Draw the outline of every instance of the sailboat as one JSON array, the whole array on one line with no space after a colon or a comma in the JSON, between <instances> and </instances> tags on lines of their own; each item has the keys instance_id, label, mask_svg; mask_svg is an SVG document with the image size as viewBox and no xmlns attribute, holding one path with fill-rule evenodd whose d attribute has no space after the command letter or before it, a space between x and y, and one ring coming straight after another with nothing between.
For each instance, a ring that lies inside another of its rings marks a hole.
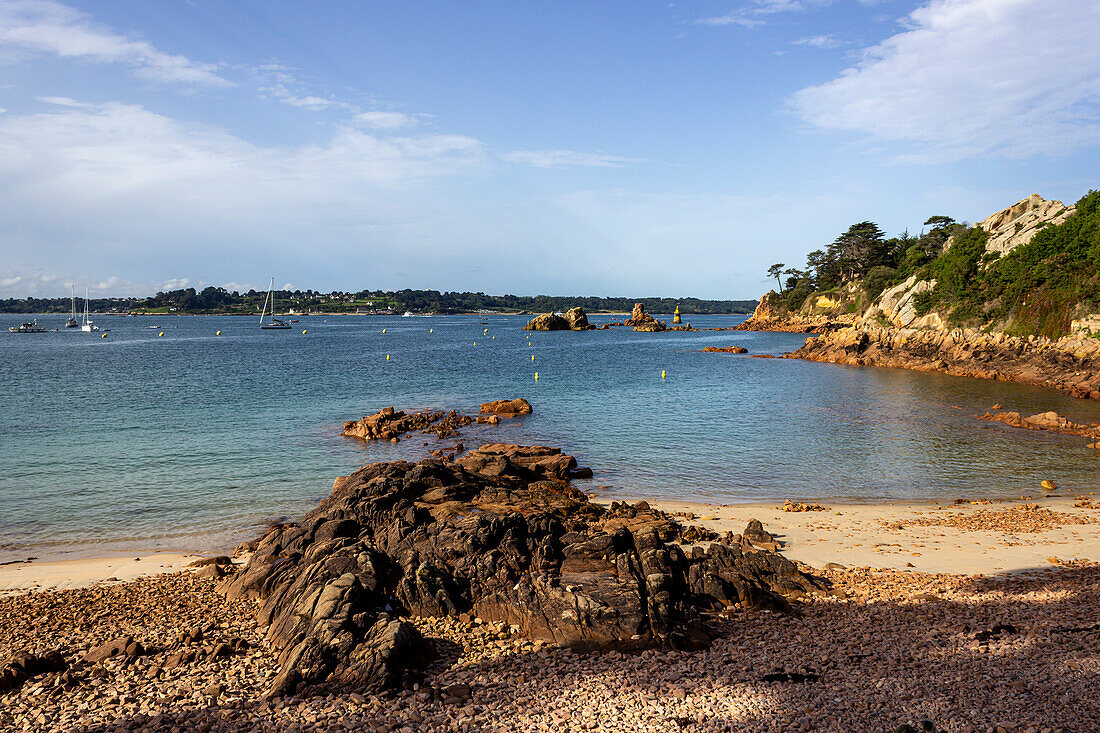
<instances>
[{"instance_id":1,"label":"sailboat","mask_svg":"<svg viewBox=\"0 0 1100 733\"><path fill-rule=\"evenodd\" d=\"M83 321L80 326L81 332L93 332L101 330L89 319L88 304L88 291L86 287L86 293L84 303L84 308Z\"/></svg>"},{"instance_id":2,"label":"sailboat","mask_svg":"<svg viewBox=\"0 0 1100 733\"><path fill-rule=\"evenodd\" d=\"M79 327L80 323L76 320L75 305L75 284L71 284L72 292L71 315L66 324L66 328L74 328Z\"/></svg>"},{"instance_id":3,"label":"sailboat","mask_svg":"<svg viewBox=\"0 0 1100 733\"><path fill-rule=\"evenodd\" d=\"M268 295L267 295L260 318L260 328L266 330L282 330L291 328L290 324L275 317L274 278L272 277ZM267 313L267 308L269 300L271 304L271 314L270 319L266 324L263 319Z\"/></svg>"}]
</instances>

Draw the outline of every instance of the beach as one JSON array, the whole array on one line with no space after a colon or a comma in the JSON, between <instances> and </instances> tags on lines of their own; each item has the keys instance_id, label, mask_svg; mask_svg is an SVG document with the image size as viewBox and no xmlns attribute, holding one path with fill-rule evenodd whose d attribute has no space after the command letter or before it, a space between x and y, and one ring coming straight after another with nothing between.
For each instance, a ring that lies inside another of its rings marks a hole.
<instances>
[{"instance_id":1,"label":"beach","mask_svg":"<svg viewBox=\"0 0 1100 733\"><path fill-rule=\"evenodd\" d=\"M781 553L831 583L834 592L800 603L800 617L741 609L723 619L723 635L704 651L580 654L526 638L505 624L458 618L412 619L441 652L419 685L407 691L267 699L265 691L279 664L256 622L253 602L230 602L194 570L177 570L188 556L171 555L21 564L0 568L0 589L54 589L0 598L0 658L16 650L62 648L74 662L99 645L126 634L144 645L144 654L79 665L74 680L48 675L0 695L0 727L13 730L398 730L761 730L886 730L927 719L947 731L1087 731L1100 713L1095 617L1100 608L1100 512L1069 496L1027 501L966 504L834 504L825 511L786 512L779 503L731 506L662 502L655 505L685 522L740 532L749 518L759 518L783 545ZM1029 532L999 529L1002 512L1027 513Z\"/></svg>"}]
</instances>

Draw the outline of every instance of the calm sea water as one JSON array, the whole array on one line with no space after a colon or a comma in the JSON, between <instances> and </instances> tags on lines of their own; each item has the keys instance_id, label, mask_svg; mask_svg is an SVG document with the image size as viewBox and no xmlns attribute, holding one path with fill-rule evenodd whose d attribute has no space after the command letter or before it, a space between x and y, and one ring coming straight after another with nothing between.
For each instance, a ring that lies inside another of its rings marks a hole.
<instances>
[{"instance_id":1,"label":"calm sea water","mask_svg":"<svg viewBox=\"0 0 1100 733\"><path fill-rule=\"evenodd\" d=\"M1077 419L1100 421L1100 405L1022 386L912 372L700 353L705 345L742 345L754 354L781 354L800 345L803 335L738 332L639 334L626 330L527 334L521 317L303 317L294 331L260 331L251 317L99 317L109 336L68 331L33 335L8 334L18 316L0 316L0 559L86 555L159 547L215 551L255 535L262 522L302 514L330 491L333 479L371 461L420 457L439 444L433 436L383 444L365 444L338 436L343 422L386 407L475 410L483 400L524 396L534 404L534 415L497 427L469 428L463 438L468 446L491 440L561 446L596 471L584 488L611 497L668 497L725 503L785 499L930 499L1033 494L1044 477L1082 491L1097 488L1100 452L1086 450L1083 439L1006 429L975 419L995 402L1024 413L1052 409ZM743 317L691 317L695 326L729 326ZM62 326L62 317L39 317L50 328Z\"/></svg>"}]
</instances>

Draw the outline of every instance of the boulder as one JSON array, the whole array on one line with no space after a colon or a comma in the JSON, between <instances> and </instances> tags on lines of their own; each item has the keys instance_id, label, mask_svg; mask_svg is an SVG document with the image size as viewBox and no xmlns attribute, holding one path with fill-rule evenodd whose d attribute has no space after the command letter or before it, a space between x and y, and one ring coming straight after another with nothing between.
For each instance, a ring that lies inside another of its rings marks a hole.
<instances>
[{"instance_id":1,"label":"boulder","mask_svg":"<svg viewBox=\"0 0 1100 733\"><path fill-rule=\"evenodd\" d=\"M0 693L16 689L29 679L40 674L65 670L67 665L61 653L56 650L45 654L39 654L28 652L17 652L5 658L0 660Z\"/></svg>"},{"instance_id":2,"label":"boulder","mask_svg":"<svg viewBox=\"0 0 1100 733\"><path fill-rule=\"evenodd\" d=\"M99 663L111 657L120 656L135 657L145 653L142 645L129 636L124 636L102 644L90 650L83 656L82 661L91 664Z\"/></svg>"},{"instance_id":3,"label":"boulder","mask_svg":"<svg viewBox=\"0 0 1100 733\"><path fill-rule=\"evenodd\" d=\"M572 330L588 330L594 327L589 324L585 311L579 307L574 307L565 312L564 317Z\"/></svg>"},{"instance_id":4,"label":"boulder","mask_svg":"<svg viewBox=\"0 0 1100 733\"><path fill-rule=\"evenodd\" d=\"M521 397L509 400L505 399L480 404L480 414L491 414L507 416L512 416L522 414L531 414L533 410L529 402Z\"/></svg>"},{"instance_id":5,"label":"boulder","mask_svg":"<svg viewBox=\"0 0 1100 733\"><path fill-rule=\"evenodd\" d=\"M370 464L335 482L332 494L297 524L275 525L260 541L243 571L221 587L231 598L250 597L259 600L259 617L282 665L270 692L299 695L351 689L361 693L406 685L416 679L431 657L431 646L403 616L469 615L514 625L526 636L581 650L692 649L707 645L713 636L705 617L732 604L791 612L789 599L823 591L823 586L780 555L730 543L685 548L682 538L717 538L703 529L687 528L641 502L600 507L561 477L577 466L574 458L549 447L489 444L451 463L433 459ZM357 523L358 533L321 531L333 521Z\"/></svg>"},{"instance_id":6,"label":"boulder","mask_svg":"<svg viewBox=\"0 0 1100 733\"><path fill-rule=\"evenodd\" d=\"M341 435L366 440L393 440L407 433L417 431L436 434L440 439L458 434L460 428L473 422L473 418L459 414L453 410L447 413L440 411L428 411L409 414L403 411L397 411L391 405L372 415L366 416L359 421L345 421Z\"/></svg>"},{"instance_id":7,"label":"boulder","mask_svg":"<svg viewBox=\"0 0 1100 733\"><path fill-rule=\"evenodd\" d=\"M552 313L546 313L533 318L524 326L524 330L547 331L570 330L570 323L562 316Z\"/></svg>"}]
</instances>

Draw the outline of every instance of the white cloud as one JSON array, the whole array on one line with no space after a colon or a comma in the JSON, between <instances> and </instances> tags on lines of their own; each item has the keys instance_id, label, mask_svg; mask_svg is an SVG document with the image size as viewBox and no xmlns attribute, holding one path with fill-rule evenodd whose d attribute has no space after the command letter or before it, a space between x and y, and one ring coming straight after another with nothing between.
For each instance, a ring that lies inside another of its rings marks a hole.
<instances>
[{"instance_id":1,"label":"white cloud","mask_svg":"<svg viewBox=\"0 0 1100 733\"><path fill-rule=\"evenodd\" d=\"M793 41L793 45L802 45L827 50L839 48L850 44L850 42L838 38L830 34L822 34L803 38Z\"/></svg>"},{"instance_id":2,"label":"white cloud","mask_svg":"<svg viewBox=\"0 0 1100 733\"><path fill-rule=\"evenodd\" d=\"M791 106L805 120L819 127L907 145L902 159L932 162L983 154L1019 158L1042 154L1059 155L1100 143L1100 4L1092 0L931 0L905 18L905 30L866 50L861 61L830 82L801 90L791 97Z\"/></svg>"},{"instance_id":3,"label":"white cloud","mask_svg":"<svg viewBox=\"0 0 1100 733\"><path fill-rule=\"evenodd\" d=\"M369 128L381 130L393 130L418 125L420 116L402 113L379 111L371 111L354 115L352 119L353 122Z\"/></svg>"},{"instance_id":4,"label":"white cloud","mask_svg":"<svg viewBox=\"0 0 1100 733\"><path fill-rule=\"evenodd\" d=\"M233 86L231 82L217 75L217 65L193 61L183 56L164 53L146 41L130 39L93 22L88 15L72 7L47 0L9 0L0 3L0 47L26 54L51 54L65 58L81 59L97 63L114 63L129 65L137 75L157 81L219 87Z\"/></svg>"},{"instance_id":5,"label":"white cloud","mask_svg":"<svg viewBox=\"0 0 1100 733\"><path fill-rule=\"evenodd\" d=\"M598 153L589 153L566 150L521 150L502 154L501 158L506 161L541 168L592 167L620 167L626 164L640 162L635 159Z\"/></svg>"},{"instance_id":6,"label":"white cloud","mask_svg":"<svg viewBox=\"0 0 1100 733\"><path fill-rule=\"evenodd\" d=\"M723 15L699 19L695 23L704 25L719 26L735 25L748 28L756 27L765 23L764 17L781 13L796 12L801 12L833 4L836 0L753 0L753 1ZM869 4L878 0L860 0L861 4Z\"/></svg>"}]
</instances>

